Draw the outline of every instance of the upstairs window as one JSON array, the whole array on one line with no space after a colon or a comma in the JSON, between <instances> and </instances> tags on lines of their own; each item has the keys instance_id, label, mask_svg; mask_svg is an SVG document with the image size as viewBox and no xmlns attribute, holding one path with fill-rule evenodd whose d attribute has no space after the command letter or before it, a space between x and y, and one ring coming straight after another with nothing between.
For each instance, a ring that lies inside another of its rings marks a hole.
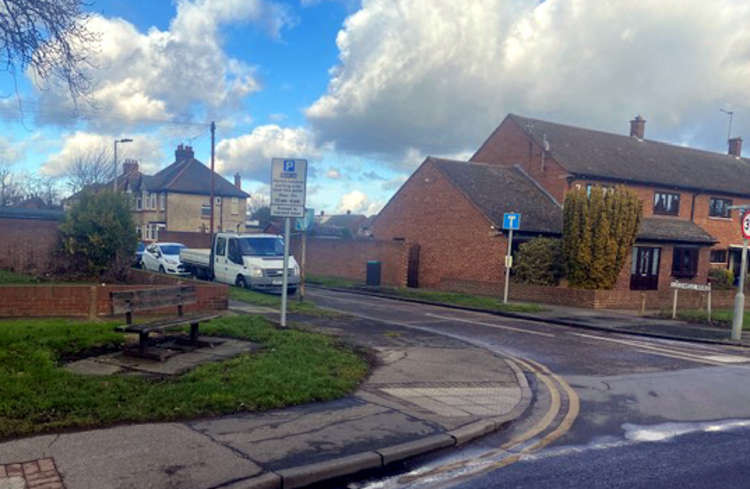
<instances>
[{"instance_id":1,"label":"upstairs window","mask_svg":"<svg viewBox=\"0 0 750 489\"><path fill-rule=\"evenodd\" d=\"M672 276L679 278L691 278L695 276L697 272L698 262L698 248L679 247L675 247L673 251L673 255Z\"/></svg>"},{"instance_id":2,"label":"upstairs window","mask_svg":"<svg viewBox=\"0 0 750 489\"><path fill-rule=\"evenodd\" d=\"M732 204L732 200L728 199L714 198L710 198L709 217L731 218L731 212L729 208Z\"/></svg>"},{"instance_id":3,"label":"upstairs window","mask_svg":"<svg viewBox=\"0 0 750 489\"><path fill-rule=\"evenodd\" d=\"M716 263L727 264L727 250L725 249L710 250L710 263Z\"/></svg>"},{"instance_id":4,"label":"upstairs window","mask_svg":"<svg viewBox=\"0 0 750 489\"><path fill-rule=\"evenodd\" d=\"M239 214L239 199L235 197L234 196L231 200L231 215L235 215Z\"/></svg>"},{"instance_id":5,"label":"upstairs window","mask_svg":"<svg viewBox=\"0 0 750 489\"><path fill-rule=\"evenodd\" d=\"M160 196L160 210L165 210L166 202L166 195L165 193L161 193Z\"/></svg>"},{"instance_id":6,"label":"upstairs window","mask_svg":"<svg viewBox=\"0 0 750 489\"><path fill-rule=\"evenodd\" d=\"M211 205L207 203L206 203L201 206L201 217L204 218L210 218L211 212Z\"/></svg>"},{"instance_id":7,"label":"upstairs window","mask_svg":"<svg viewBox=\"0 0 750 489\"><path fill-rule=\"evenodd\" d=\"M662 192L655 192L654 197L654 208L653 210L654 214L673 215L679 215L679 205L680 195L678 194Z\"/></svg>"}]
</instances>

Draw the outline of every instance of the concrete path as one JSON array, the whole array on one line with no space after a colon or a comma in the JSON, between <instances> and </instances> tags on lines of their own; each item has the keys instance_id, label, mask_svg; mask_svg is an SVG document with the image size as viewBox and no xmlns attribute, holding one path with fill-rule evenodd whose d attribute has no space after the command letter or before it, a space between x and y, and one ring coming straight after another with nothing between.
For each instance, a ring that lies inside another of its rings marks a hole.
<instances>
[{"instance_id":1,"label":"concrete path","mask_svg":"<svg viewBox=\"0 0 750 489\"><path fill-rule=\"evenodd\" d=\"M121 426L108 429L30 437L0 444L0 466L14 467L14 478L0 478L0 488L37 489L15 469L50 463L67 489L152 488L208 489L212 488L295 487L388 464L424 452L460 444L501 427L522 414L530 402L531 393L521 370L508 359L450 338L426 332L420 333L379 322L351 318L334 320L316 319L306 327L332 333L376 351L379 365L365 383L352 396L332 402L313 404L256 414L245 414L184 422Z\"/></svg>"}]
</instances>

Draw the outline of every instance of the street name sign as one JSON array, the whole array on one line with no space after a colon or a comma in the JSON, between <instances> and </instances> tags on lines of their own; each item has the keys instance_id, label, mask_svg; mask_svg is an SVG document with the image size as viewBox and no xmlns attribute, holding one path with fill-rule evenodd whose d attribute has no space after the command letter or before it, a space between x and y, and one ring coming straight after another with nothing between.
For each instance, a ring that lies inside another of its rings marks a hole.
<instances>
[{"instance_id":1,"label":"street name sign","mask_svg":"<svg viewBox=\"0 0 750 489\"><path fill-rule=\"evenodd\" d=\"M711 290L710 284L703 284L687 283L675 281L672 281L670 285L671 288L687 290L693 290L698 291L707 292Z\"/></svg>"},{"instance_id":2,"label":"street name sign","mask_svg":"<svg viewBox=\"0 0 750 489\"><path fill-rule=\"evenodd\" d=\"M518 213L504 213L503 222L503 229L508 230L518 230L520 227L520 223L521 215Z\"/></svg>"},{"instance_id":3,"label":"street name sign","mask_svg":"<svg viewBox=\"0 0 750 489\"><path fill-rule=\"evenodd\" d=\"M271 197L270 209L272 217L304 217L305 213L307 166L307 160L301 159L294 159L272 158Z\"/></svg>"}]
</instances>

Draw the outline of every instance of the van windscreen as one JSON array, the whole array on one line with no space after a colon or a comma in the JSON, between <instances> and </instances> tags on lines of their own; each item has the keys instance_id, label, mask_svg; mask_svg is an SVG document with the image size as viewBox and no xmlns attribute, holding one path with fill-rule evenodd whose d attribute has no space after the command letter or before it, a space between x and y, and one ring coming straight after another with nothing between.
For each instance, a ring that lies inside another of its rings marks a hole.
<instances>
[{"instance_id":1,"label":"van windscreen","mask_svg":"<svg viewBox=\"0 0 750 489\"><path fill-rule=\"evenodd\" d=\"M247 237L243 238L239 238L240 249L243 256L283 256L284 248L283 240L275 237L268 237L258 238Z\"/></svg>"}]
</instances>

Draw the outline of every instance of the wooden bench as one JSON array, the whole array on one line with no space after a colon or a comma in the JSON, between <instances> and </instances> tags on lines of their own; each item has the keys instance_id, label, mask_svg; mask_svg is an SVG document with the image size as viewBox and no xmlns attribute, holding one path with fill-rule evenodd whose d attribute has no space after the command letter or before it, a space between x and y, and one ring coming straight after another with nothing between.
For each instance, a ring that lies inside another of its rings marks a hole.
<instances>
[{"instance_id":1,"label":"wooden bench","mask_svg":"<svg viewBox=\"0 0 750 489\"><path fill-rule=\"evenodd\" d=\"M178 286L158 288L110 292L112 314L125 314L126 324L115 328L119 332L138 333L139 337L138 349L125 348L126 353L137 356L162 360L166 357L168 352L164 350L158 351L149 350L149 334L155 331L162 332L190 325L190 331L188 345L195 347L202 346L198 339L200 323L219 317L219 314L210 314L184 315L183 310L185 305L193 304L197 302L195 286ZM133 313L143 311L161 308L175 306L177 310L177 317L159 319L145 323L133 324Z\"/></svg>"}]
</instances>

